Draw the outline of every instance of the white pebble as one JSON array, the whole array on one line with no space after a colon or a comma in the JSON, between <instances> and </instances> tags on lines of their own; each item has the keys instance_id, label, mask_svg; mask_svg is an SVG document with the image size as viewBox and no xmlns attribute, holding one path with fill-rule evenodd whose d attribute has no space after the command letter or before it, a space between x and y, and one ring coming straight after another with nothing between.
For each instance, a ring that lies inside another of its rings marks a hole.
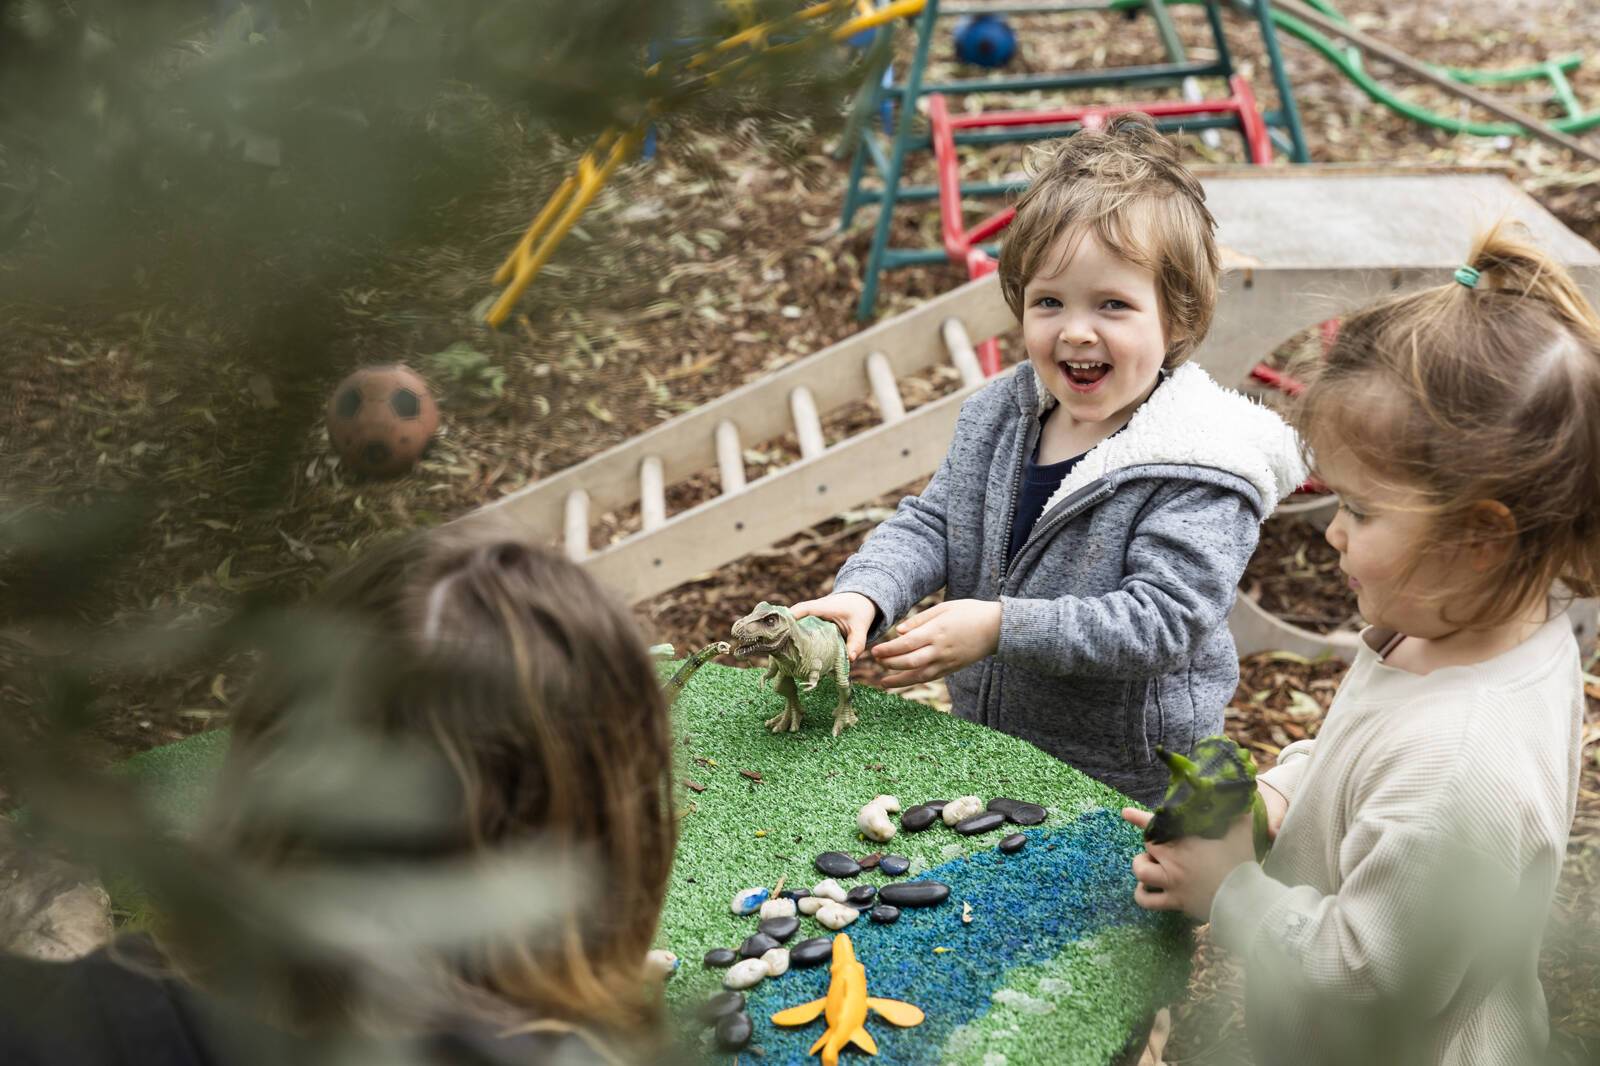
<instances>
[{"instance_id":1,"label":"white pebble","mask_svg":"<svg viewBox=\"0 0 1600 1066\"><path fill-rule=\"evenodd\" d=\"M742 959L730 967L723 979L724 987L730 989L745 989L756 985L768 975L767 964L760 958Z\"/></svg>"},{"instance_id":2,"label":"white pebble","mask_svg":"<svg viewBox=\"0 0 1600 1066\"><path fill-rule=\"evenodd\" d=\"M763 903L759 911L759 917L763 920L775 917L793 917L796 913L795 901L787 898L775 898Z\"/></svg>"},{"instance_id":3,"label":"white pebble","mask_svg":"<svg viewBox=\"0 0 1600 1066\"><path fill-rule=\"evenodd\" d=\"M857 909L838 902L828 901L817 911L815 918L818 922L831 929L836 930L842 929L855 921L859 914Z\"/></svg>"},{"instance_id":4,"label":"white pebble","mask_svg":"<svg viewBox=\"0 0 1600 1066\"><path fill-rule=\"evenodd\" d=\"M812 890L813 896L844 903L847 899L847 891L835 880L830 878L819 882Z\"/></svg>"},{"instance_id":5,"label":"white pebble","mask_svg":"<svg viewBox=\"0 0 1600 1066\"><path fill-rule=\"evenodd\" d=\"M764 902L768 900L770 893L768 889L764 887L742 889L734 895L730 903L730 908L733 913L739 915L748 915L756 912Z\"/></svg>"},{"instance_id":6,"label":"white pebble","mask_svg":"<svg viewBox=\"0 0 1600 1066\"><path fill-rule=\"evenodd\" d=\"M830 901L818 896L813 895L800 898L798 902L798 909L801 914L809 916L815 915L823 904Z\"/></svg>"},{"instance_id":7,"label":"white pebble","mask_svg":"<svg viewBox=\"0 0 1600 1066\"><path fill-rule=\"evenodd\" d=\"M647 953L644 966L647 978L653 978L659 980L665 980L673 975L680 965L680 959L673 953L663 949L653 949Z\"/></svg>"},{"instance_id":8,"label":"white pebble","mask_svg":"<svg viewBox=\"0 0 1600 1066\"><path fill-rule=\"evenodd\" d=\"M888 815L900 811L900 803L897 797L890 795L880 795L859 809L857 827L865 837L880 843L887 842L895 836L897 828Z\"/></svg>"},{"instance_id":9,"label":"white pebble","mask_svg":"<svg viewBox=\"0 0 1600 1066\"><path fill-rule=\"evenodd\" d=\"M776 947L764 953L759 960L765 965L769 976L774 977L780 976L789 970L790 960L789 950L782 947Z\"/></svg>"},{"instance_id":10,"label":"white pebble","mask_svg":"<svg viewBox=\"0 0 1600 1066\"><path fill-rule=\"evenodd\" d=\"M867 838L878 843L886 843L896 835L897 827L887 814L879 807L868 805L858 813L858 830Z\"/></svg>"},{"instance_id":11,"label":"white pebble","mask_svg":"<svg viewBox=\"0 0 1600 1066\"><path fill-rule=\"evenodd\" d=\"M985 808L985 802L975 794L958 798L949 802L942 811L942 819L947 826L953 826L966 819L983 812Z\"/></svg>"}]
</instances>

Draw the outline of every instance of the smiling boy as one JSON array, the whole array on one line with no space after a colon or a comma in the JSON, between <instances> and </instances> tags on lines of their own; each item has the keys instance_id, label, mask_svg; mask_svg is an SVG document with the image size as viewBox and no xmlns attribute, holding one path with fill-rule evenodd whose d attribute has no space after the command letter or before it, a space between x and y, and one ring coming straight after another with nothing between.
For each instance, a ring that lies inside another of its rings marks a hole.
<instances>
[{"instance_id":1,"label":"smiling boy","mask_svg":"<svg viewBox=\"0 0 1600 1066\"><path fill-rule=\"evenodd\" d=\"M838 573L831 595L793 607L841 624L852 660L925 597L944 587L946 601L903 622L873 650L893 688L947 676L955 714L1019 736L1148 805L1159 801L1168 775L1154 748L1188 753L1196 739L1222 730L1223 710L1237 683L1238 663L1226 622L1239 579L1257 541L1260 523L1305 475L1292 433L1277 415L1215 382L1187 360L1207 333L1218 290L1218 255L1202 188L1146 116L1130 114L1066 140L1022 197L999 263L1002 291L1020 322L1029 361L967 400L944 463L921 495L906 498Z\"/></svg>"}]
</instances>

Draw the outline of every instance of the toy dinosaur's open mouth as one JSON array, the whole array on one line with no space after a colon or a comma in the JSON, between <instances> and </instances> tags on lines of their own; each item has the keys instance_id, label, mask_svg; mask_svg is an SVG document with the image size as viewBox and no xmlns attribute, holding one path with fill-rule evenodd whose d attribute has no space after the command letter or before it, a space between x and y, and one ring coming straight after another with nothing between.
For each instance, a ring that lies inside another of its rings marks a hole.
<instances>
[{"instance_id":1,"label":"toy dinosaur's open mouth","mask_svg":"<svg viewBox=\"0 0 1600 1066\"><path fill-rule=\"evenodd\" d=\"M769 640L759 636L736 637L733 652L735 656L743 658L753 654L769 652L777 649L783 640Z\"/></svg>"}]
</instances>

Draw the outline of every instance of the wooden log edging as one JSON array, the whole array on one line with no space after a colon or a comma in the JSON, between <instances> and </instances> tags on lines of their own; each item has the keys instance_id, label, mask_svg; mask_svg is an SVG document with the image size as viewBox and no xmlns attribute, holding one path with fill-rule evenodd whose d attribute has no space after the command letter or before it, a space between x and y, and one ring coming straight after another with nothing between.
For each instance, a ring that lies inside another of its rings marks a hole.
<instances>
[{"instance_id":1,"label":"wooden log edging","mask_svg":"<svg viewBox=\"0 0 1600 1066\"><path fill-rule=\"evenodd\" d=\"M1229 618L1229 625L1240 657L1267 651L1283 651L1313 659L1329 656L1352 660L1359 648L1359 636L1355 632L1343 631L1321 634L1284 621L1260 606L1258 602L1240 590ZM1594 648L1600 635L1600 598L1577 598L1570 603L1566 613L1580 647L1586 654Z\"/></svg>"}]
</instances>

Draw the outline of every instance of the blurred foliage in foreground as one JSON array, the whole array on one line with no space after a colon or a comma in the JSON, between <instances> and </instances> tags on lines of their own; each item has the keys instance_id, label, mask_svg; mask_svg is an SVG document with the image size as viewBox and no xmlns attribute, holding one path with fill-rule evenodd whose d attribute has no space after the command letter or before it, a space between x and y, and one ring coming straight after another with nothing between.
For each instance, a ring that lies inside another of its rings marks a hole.
<instances>
[{"instance_id":1,"label":"blurred foliage in foreground","mask_svg":"<svg viewBox=\"0 0 1600 1066\"><path fill-rule=\"evenodd\" d=\"M729 7L703 0L288 0L246 3L196 0L0 0L0 311L93 329L95 321L157 302L257 367L279 408L239 466L263 512L321 402L340 290L385 261L448 231L506 179L508 138L563 162L606 127L637 123L652 100L665 120L717 127L754 112L832 117L850 74L836 47L790 48L765 56L725 83L686 80L671 63L653 77L642 60L652 42L722 38L739 26ZM212 977L216 988L252 1003L263 978L308 957L349 961L374 1004L429 994L417 971L419 953L547 919L572 897L580 871L553 869L536 852L423 880L372 864L263 880L198 851L145 810L127 780L105 775L85 755L100 676L178 670L258 651L306 663L295 814L378 830L413 818L417 789L439 771L340 726L340 657L355 654L262 585L221 624L172 628L114 609L118 579L142 566L138 548L153 513L153 491L139 483L66 514L6 491L0 469L0 684L0 797L27 810L26 834L95 868L104 880L138 883L186 938L227 945L234 963ZM333 1040L325 1061L408 1061L395 1047ZM744 3L753 16L793 13L793 3ZM204 359L201 344L156 359ZM168 381L204 369L171 364ZM271 1049L256 1047L254 1061L275 1061Z\"/></svg>"},{"instance_id":2,"label":"blurred foliage in foreground","mask_svg":"<svg viewBox=\"0 0 1600 1066\"><path fill-rule=\"evenodd\" d=\"M200 301L219 300L245 312L271 302L258 289L270 279L286 289L333 284L356 263L449 226L452 208L484 193L503 173L496 145L511 126L526 139L585 143L610 126L636 124L652 101L663 116L710 125L757 108L834 111L832 88L848 77L836 46L790 47L741 66L741 76L710 84L669 60L653 75L644 61L652 42L719 39L739 26L727 7L704 0L471 0L215 1L221 15L200 0L0 0L0 249L22 255L36 269L27 289L60 298L167 277ZM795 11L787 0L741 5L758 17Z\"/></svg>"}]
</instances>

